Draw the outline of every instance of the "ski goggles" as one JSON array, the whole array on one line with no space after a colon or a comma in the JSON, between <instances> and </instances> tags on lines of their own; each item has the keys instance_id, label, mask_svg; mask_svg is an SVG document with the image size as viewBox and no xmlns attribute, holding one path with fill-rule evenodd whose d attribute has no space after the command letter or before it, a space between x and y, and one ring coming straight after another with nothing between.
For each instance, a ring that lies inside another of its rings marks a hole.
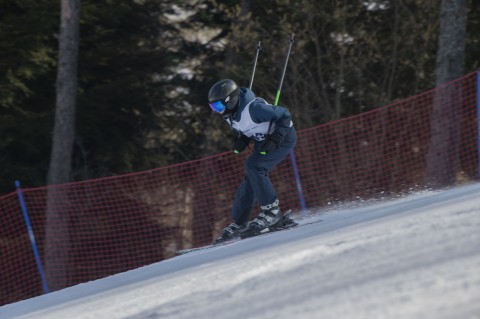
<instances>
[{"instance_id":1,"label":"ski goggles","mask_svg":"<svg viewBox=\"0 0 480 319\"><path fill-rule=\"evenodd\" d=\"M218 113L220 113L226 109L226 107L222 100L217 100L219 101L211 102L209 104L210 108L214 111Z\"/></svg>"}]
</instances>

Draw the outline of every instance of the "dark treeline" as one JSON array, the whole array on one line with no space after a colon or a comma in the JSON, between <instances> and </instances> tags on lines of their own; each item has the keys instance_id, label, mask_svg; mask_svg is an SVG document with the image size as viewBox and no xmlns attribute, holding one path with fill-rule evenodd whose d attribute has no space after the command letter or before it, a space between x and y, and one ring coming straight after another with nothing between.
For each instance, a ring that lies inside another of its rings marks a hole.
<instances>
[{"instance_id":1,"label":"dark treeline","mask_svg":"<svg viewBox=\"0 0 480 319\"><path fill-rule=\"evenodd\" d=\"M102 1L85 0L81 2L77 101L74 149L71 180L76 181L143 170L194 159L224 151L230 147L231 139L221 119L211 112L206 102L207 89L219 78L230 77L243 86L248 86L257 44L263 41L253 89L259 95L273 102L290 36L294 32L295 40L279 105L290 107L298 130L366 111L435 87L435 67L439 35L440 1L429 0L351 1L263 0L223 1L118 0ZM55 85L57 68L60 7L59 0L0 0L0 195L14 190L14 180L19 179L24 187L45 186L50 157L55 109ZM480 52L480 8L478 2L469 0L468 7L465 71L470 72L478 68Z\"/></svg>"}]
</instances>

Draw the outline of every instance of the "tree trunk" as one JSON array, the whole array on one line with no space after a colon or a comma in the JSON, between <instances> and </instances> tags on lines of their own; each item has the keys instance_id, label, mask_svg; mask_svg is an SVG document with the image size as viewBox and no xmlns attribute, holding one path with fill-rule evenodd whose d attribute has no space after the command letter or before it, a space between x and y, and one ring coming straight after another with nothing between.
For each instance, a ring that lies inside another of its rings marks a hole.
<instances>
[{"instance_id":1,"label":"tree trunk","mask_svg":"<svg viewBox=\"0 0 480 319\"><path fill-rule=\"evenodd\" d=\"M460 140L460 109L462 102L460 88L454 85L438 87L442 84L462 76L464 72L465 58L467 0L442 0L440 15L440 29L437 53L436 68L436 81L437 89L435 94L433 110L431 121L431 134L429 150L427 158L426 183L433 187L440 187L454 184L458 158L458 152Z\"/></svg>"},{"instance_id":2,"label":"tree trunk","mask_svg":"<svg viewBox=\"0 0 480 319\"><path fill-rule=\"evenodd\" d=\"M48 196L47 200L45 258L46 276L49 287L52 291L67 287L67 275L69 239L68 223L69 219L68 212L65 208L67 197L62 187L57 187L52 185L69 182L71 174L71 164L75 127L75 118L77 83L77 63L78 59L80 0L61 0L61 18L59 42L59 53L56 86L56 107L50 164L48 174Z\"/></svg>"}]
</instances>

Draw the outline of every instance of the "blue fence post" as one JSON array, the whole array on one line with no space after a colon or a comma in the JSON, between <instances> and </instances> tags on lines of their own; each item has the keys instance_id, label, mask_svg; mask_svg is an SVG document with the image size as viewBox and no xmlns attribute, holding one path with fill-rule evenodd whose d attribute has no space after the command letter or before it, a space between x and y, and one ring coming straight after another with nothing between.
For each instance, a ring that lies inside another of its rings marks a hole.
<instances>
[{"instance_id":1,"label":"blue fence post","mask_svg":"<svg viewBox=\"0 0 480 319\"><path fill-rule=\"evenodd\" d=\"M477 144L478 162L478 177L480 177L480 69L478 69L477 72Z\"/></svg>"},{"instance_id":2,"label":"blue fence post","mask_svg":"<svg viewBox=\"0 0 480 319\"><path fill-rule=\"evenodd\" d=\"M15 184L17 190L17 194L19 199L21 208L25 221L28 233L35 259L42 283L44 293L48 293L49 291L45 275L41 261L40 256L34 235L30 220L29 218L27 209L23 194L20 186L20 182L17 180Z\"/></svg>"},{"instance_id":3,"label":"blue fence post","mask_svg":"<svg viewBox=\"0 0 480 319\"><path fill-rule=\"evenodd\" d=\"M296 182L297 190L299 194L300 201L302 209L302 215L303 217L307 217L308 213L305 200L304 197L300 179L298 169L296 162L294 151L293 150L290 152L290 156L294 172L294 174Z\"/></svg>"}]
</instances>

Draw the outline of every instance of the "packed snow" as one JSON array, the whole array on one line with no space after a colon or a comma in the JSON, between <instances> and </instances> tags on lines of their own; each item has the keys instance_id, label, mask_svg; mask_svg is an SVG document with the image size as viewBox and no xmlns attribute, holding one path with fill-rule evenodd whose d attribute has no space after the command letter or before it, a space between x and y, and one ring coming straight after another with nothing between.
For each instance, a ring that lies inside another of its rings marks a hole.
<instances>
[{"instance_id":1,"label":"packed snow","mask_svg":"<svg viewBox=\"0 0 480 319\"><path fill-rule=\"evenodd\" d=\"M390 201L339 207L325 211L312 212L309 217L301 219L301 227L243 240L225 246L194 252L120 274L1 307L0 318L47 319L90 319L219 318L348 318L449 318L480 319L480 183L437 192L424 192Z\"/></svg>"}]
</instances>

